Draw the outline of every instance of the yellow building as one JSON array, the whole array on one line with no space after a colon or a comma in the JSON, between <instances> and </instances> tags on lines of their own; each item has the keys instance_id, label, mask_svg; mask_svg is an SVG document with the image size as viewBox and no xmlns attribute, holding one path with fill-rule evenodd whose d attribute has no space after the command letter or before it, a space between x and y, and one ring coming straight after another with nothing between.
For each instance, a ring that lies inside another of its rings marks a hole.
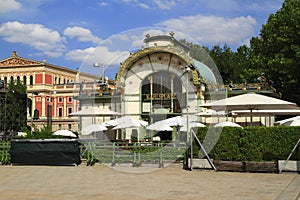
<instances>
[{"instance_id":1,"label":"yellow building","mask_svg":"<svg viewBox=\"0 0 300 200\"><path fill-rule=\"evenodd\" d=\"M38 61L20 57L18 56L15 50L10 57L2 60L0 60L0 79L7 83L11 80L19 80L27 86L27 96L29 101L32 101L32 108L28 110L28 125L34 123L38 129L43 126L51 123L53 131L61 129L68 129L77 132L78 130L78 119L69 116L70 113L78 111L79 103L74 97L79 95L80 86L86 88L88 87L95 88L95 75L80 73L80 77L78 71L63 67L57 66L52 64L46 63L46 60ZM33 118L35 112L35 119Z\"/></svg>"}]
</instances>

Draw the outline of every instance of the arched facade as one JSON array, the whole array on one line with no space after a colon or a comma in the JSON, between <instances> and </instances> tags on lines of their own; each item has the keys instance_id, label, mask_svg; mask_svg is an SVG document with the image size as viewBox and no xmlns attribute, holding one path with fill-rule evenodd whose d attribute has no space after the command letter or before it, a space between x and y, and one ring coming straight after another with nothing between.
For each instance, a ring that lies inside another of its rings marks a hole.
<instances>
[{"instance_id":1,"label":"arched facade","mask_svg":"<svg viewBox=\"0 0 300 200\"><path fill-rule=\"evenodd\" d=\"M197 109L197 101L200 93L198 79L198 71L189 69L190 63L190 59L184 55L184 56L170 48L171 49L163 51L156 48L151 51L147 50L146 51L142 50L135 55L136 59L129 57L121 67L117 77L117 85L121 86L123 91L122 94L122 114L140 117L150 122L157 121L149 116L152 114L156 114L160 112L167 115L180 115L186 108L186 98L188 95L188 104L195 113Z\"/></svg>"}]
</instances>

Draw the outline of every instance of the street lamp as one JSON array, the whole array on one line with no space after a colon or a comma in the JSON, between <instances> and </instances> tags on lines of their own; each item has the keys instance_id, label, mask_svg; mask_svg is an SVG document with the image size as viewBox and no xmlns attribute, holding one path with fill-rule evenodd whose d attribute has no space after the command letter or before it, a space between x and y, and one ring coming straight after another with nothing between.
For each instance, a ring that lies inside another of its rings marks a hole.
<instances>
[{"instance_id":1,"label":"street lamp","mask_svg":"<svg viewBox=\"0 0 300 200\"><path fill-rule=\"evenodd\" d=\"M101 66L102 65L102 83L104 83L104 74L105 64L101 63L103 64L100 64L97 62L95 62L93 66L96 68Z\"/></svg>"},{"instance_id":2,"label":"street lamp","mask_svg":"<svg viewBox=\"0 0 300 200\"><path fill-rule=\"evenodd\" d=\"M184 72L181 76L185 75L186 83L185 89L186 91L186 123L187 127L186 132L186 150L184 162L184 168L189 169L191 169L192 155L192 146L191 144L192 142L189 129L189 94L189 86L188 88L189 82L189 73L191 70L192 69L188 66L187 66L183 69L185 70ZM188 158L188 149L190 145L191 151L191 158Z\"/></svg>"},{"instance_id":3,"label":"street lamp","mask_svg":"<svg viewBox=\"0 0 300 200\"><path fill-rule=\"evenodd\" d=\"M188 149L188 144L190 143L191 154L191 158L189 163L189 158L187 158L187 168L189 169L193 168L191 167L192 163L192 155L193 157L192 152L193 154L192 145L192 140L189 134L190 134L189 127L189 86L188 88L189 84L189 74L190 70L191 70L189 66L186 66L186 97L186 116L187 130L187 134L186 132L187 136L186 141L187 147Z\"/></svg>"}]
</instances>

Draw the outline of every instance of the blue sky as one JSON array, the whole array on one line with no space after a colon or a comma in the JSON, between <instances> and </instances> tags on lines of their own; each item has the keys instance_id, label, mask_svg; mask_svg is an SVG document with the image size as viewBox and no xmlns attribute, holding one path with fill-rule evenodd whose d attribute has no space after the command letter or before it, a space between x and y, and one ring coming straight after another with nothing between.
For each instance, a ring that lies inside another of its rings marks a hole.
<instances>
[{"instance_id":1,"label":"blue sky","mask_svg":"<svg viewBox=\"0 0 300 200\"><path fill-rule=\"evenodd\" d=\"M192 42L209 47L227 44L233 49L244 44L249 44L249 39L259 35L262 24L266 23L268 16L281 8L283 0L108 0L0 0L0 59L8 58L15 49L19 56L40 61L46 59L48 63L69 68L83 70L92 68L90 72L97 73L92 71L94 61L105 64L107 73L110 78L114 78L118 64L124 60L130 51L141 48L145 33L151 33L149 35L166 34L173 30L177 39L184 38Z\"/></svg>"}]
</instances>

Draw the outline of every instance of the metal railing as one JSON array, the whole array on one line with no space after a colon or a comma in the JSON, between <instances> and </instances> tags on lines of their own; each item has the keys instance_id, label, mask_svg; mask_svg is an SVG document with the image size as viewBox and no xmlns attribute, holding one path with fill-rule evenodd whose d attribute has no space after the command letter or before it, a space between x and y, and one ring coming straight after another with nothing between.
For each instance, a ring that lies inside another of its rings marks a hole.
<instances>
[{"instance_id":1,"label":"metal railing","mask_svg":"<svg viewBox=\"0 0 300 200\"><path fill-rule=\"evenodd\" d=\"M153 164L163 168L164 164L177 161L183 158L186 148L186 143L143 143L139 142L129 143L115 142L93 141L88 142L82 142L82 158L86 159L87 165L92 165L96 162L107 164L109 164L112 166L119 164L132 164L133 167L138 167L145 164Z\"/></svg>"}]
</instances>

